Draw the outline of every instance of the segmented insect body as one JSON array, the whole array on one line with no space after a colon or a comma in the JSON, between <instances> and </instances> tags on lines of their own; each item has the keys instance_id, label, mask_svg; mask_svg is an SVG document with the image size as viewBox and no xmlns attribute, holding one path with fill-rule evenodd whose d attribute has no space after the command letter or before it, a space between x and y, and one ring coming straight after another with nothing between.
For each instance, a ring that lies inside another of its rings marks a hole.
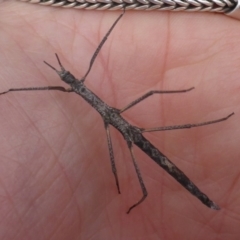
<instances>
[{"instance_id":1,"label":"segmented insect body","mask_svg":"<svg viewBox=\"0 0 240 240\"><path fill-rule=\"evenodd\" d=\"M224 118L196 124L189 124L154 128L148 129L139 128L128 123L121 115L121 113L132 107L147 98L154 94L159 94L182 93L192 90L192 88L182 90L166 91L160 91L158 90L150 91L129 104L122 109L117 109L108 105L89 89L84 84L86 78L92 67L97 55L113 29L124 13L122 13L113 24L97 48L90 62L89 68L84 77L80 80L76 79L70 72L65 70L56 53L57 60L62 70L58 70L49 64L45 62L49 67L55 70L62 80L66 83L70 85L69 89L59 86L36 87L24 88L14 88L4 92L0 93L0 95L13 91L53 90L65 92L74 92L81 96L85 100L100 114L104 122L106 132L112 171L114 175L118 191L120 194L120 189L114 157L109 127L110 124L117 129L123 136L127 143L138 179L142 190L142 196L140 200L130 207L127 213L144 201L148 194L139 169L134 156L133 147L134 143L138 147L182 185L187 190L196 197L204 204L209 207L216 210L220 209L218 205L212 201L203 193L199 189L183 172L142 135L141 133L153 131L161 131L177 129L196 127L207 125L223 121L227 119L235 113L233 113Z\"/></svg>"}]
</instances>

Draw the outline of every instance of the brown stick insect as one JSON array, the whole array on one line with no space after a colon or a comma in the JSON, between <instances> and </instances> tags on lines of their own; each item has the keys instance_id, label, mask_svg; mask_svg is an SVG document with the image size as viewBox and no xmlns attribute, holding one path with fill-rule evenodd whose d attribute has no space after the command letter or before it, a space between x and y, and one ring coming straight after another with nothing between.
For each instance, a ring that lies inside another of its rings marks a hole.
<instances>
[{"instance_id":1,"label":"brown stick insect","mask_svg":"<svg viewBox=\"0 0 240 240\"><path fill-rule=\"evenodd\" d=\"M215 210L219 210L221 208L205 194L171 161L149 141L143 136L143 132L162 131L198 127L225 121L235 113L232 113L223 118L196 124L189 124L163 127L159 127L148 129L141 128L131 125L128 121L123 118L121 114L132 107L154 94L164 94L185 93L194 89L193 87L181 90L156 90L150 91L127 105L123 108L119 109L109 106L94 93L86 87L85 82L86 78L91 70L97 56L108 37L118 22L122 17L124 13L122 13L113 24L98 46L92 57L87 71L83 78L79 80L72 75L69 71L65 70L57 54L56 57L61 70L58 70L45 61L45 63L57 73L64 82L70 86L70 88L66 88L59 86L33 87L29 88L12 88L4 92L0 93L0 95L15 91L55 90L69 93L74 92L81 96L86 101L99 113L103 120L106 132L106 133L111 165L117 188L119 194L120 192L120 188L114 156L109 127L111 125L121 133L127 144L142 192L142 197L128 209L127 213L144 201L147 197L148 193L146 188L134 155L133 146L135 145L138 147L167 172L187 190L196 197L204 204L208 207Z\"/></svg>"}]
</instances>

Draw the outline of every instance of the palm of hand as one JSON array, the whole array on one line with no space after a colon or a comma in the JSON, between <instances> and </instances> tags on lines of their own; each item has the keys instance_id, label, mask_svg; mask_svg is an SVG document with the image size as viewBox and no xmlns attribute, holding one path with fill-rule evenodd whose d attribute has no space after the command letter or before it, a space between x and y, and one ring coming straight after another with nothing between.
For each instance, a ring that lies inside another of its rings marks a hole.
<instances>
[{"instance_id":1,"label":"palm of hand","mask_svg":"<svg viewBox=\"0 0 240 240\"><path fill-rule=\"evenodd\" d=\"M125 210L139 199L141 194L126 146L121 136L111 129L116 161L122 194L118 196L110 167L106 139L102 122L97 113L77 95L54 92L42 92L12 93L1 96L0 104L1 138L0 186L2 203L0 209L0 214L5 217L1 223L2 235L7 239L125 239L227 239L236 239L240 236L239 227L239 172L239 136L237 128L240 99L238 91L240 84L238 29L239 22L223 16L210 14L162 13L156 12L146 13L132 12L126 14L115 29L99 55L89 76L86 81L86 85L108 104L117 108L121 108L147 91L153 89L166 89L176 90L195 86L195 90L190 93L154 96L123 114L133 124L142 127L162 126L200 122L223 117L234 111L236 115L225 122L196 129L147 134L146 137L151 141L191 178L208 196L222 207L221 212L208 209L188 193L159 167L141 152L135 149L137 160L149 193L147 200L127 216ZM43 59L57 67L54 52L58 53L64 66L76 76L83 76L88 66L91 56L101 39L119 14L119 12L93 12L58 9L11 1L0 3L2 12L0 22L2 31L0 41L1 92L13 87L42 86L65 86L54 73L43 64Z\"/></svg>"}]
</instances>

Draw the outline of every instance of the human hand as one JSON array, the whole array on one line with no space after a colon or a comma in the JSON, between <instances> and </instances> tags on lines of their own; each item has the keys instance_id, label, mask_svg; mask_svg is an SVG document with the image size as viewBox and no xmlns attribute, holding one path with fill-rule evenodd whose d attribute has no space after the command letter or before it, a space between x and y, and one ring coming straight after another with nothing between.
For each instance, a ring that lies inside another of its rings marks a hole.
<instances>
[{"instance_id":1,"label":"human hand","mask_svg":"<svg viewBox=\"0 0 240 240\"><path fill-rule=\"evenodd\" d=\"M193 91L183 94L176 94L153 96L125 112L123 116L132 124L141 127L167 126L201 122L224 117L234 111L235 115L225 122L199 128L144 134L147 138L175 163L197 186L222 208L219 212L209 209L189 193L142 152L134 148L137 161L149 194L148 198L127 216L126 210L141 197L141 192L126 144L120 135L111 127L112 138L121 192L120 196L117 191L109 160L106 137L102 121L98 114L76 94L50 91L28 92L15 92L0 96L1 129L0 146L1 156L0 166L1 196L0 213L2 219L0 239L58 239L122 239L126 240L143 239L225 239L232 240L240 237L239 224L240 203L239 158L239 146L238 120L240 105L240 59L239 32L240 22L219 14L203 13L127 12L113 31L100 53L86 81L86 85L110 106L121 108L149 90L174 90L195 87ZM101 40L121 12L82 11L41 6L13 1L0 1L0 26L1 30L0 43L0 92L16 87L53 86L66 86L53 71L44 64L43 59L58 69L54 53L58 53L64 67L80 79L86 72L92 55Z\"/></svg>"}]
</instances>

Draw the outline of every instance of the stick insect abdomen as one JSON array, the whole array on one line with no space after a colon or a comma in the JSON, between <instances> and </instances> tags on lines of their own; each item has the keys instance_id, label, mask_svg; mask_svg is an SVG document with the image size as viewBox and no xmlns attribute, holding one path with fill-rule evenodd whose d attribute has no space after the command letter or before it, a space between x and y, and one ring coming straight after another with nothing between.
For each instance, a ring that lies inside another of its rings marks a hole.
<instances>
[{"instance_id":1,"label":"stick insect abdomen","mask_svg":"<svg viewBox=\"0 0 240 240\"><path fill-rule=\"evenodd\" d=\"M153 145L140 133L132 140L134 140L134 144L136 145L143 151L160 166L167 172L192 194L199 199L202 203L211 208L217 210L221 209L202 192L200 190L182 171L163 154Z\"/></svg>"}]
</instances>

